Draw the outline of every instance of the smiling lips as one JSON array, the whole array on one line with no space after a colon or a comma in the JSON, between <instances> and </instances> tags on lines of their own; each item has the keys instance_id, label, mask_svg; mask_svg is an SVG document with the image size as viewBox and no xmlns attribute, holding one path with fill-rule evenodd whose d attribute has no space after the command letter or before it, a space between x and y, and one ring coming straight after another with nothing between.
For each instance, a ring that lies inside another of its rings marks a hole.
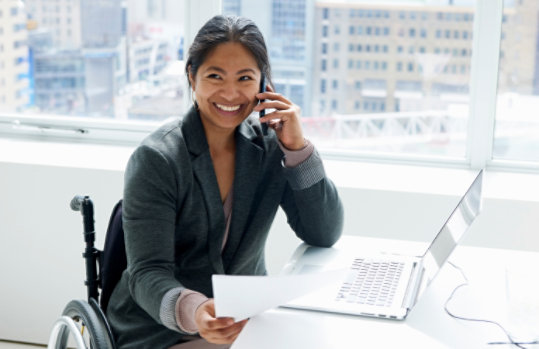
<instances>
[{"instance_id":1,"label":"smiling lips","mask_svg":"<svg viewBox=\"0 0 539 349\"><path fill-rule=\"evenodd\" d=\"M219 104L215 103L216 107L220 109L227 112L234 112L240 109L241 105L227 105Z\"/></svg>"}]
</instances>

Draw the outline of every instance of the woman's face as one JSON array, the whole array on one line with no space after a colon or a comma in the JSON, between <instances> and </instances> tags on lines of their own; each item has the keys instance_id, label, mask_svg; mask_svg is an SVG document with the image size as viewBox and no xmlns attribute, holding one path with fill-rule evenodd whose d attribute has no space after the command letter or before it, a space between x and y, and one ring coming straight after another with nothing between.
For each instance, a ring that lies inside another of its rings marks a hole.
<instances>
[{"instance_id":1,"label":"woman's face","mask_svg":"<svg viewBox=\"0 0 539 349\"><path fill-rule=\"evenodd\" d=\"M195 93L201 119L207 132L217 132L234 129L250 114L258 102L255 96L258 92L261 74L256 61L250 52L242 44L230 42L218 45L206 58L200 66L195 76L189 74L191 85Z\"/></svg>"}]
</instances>

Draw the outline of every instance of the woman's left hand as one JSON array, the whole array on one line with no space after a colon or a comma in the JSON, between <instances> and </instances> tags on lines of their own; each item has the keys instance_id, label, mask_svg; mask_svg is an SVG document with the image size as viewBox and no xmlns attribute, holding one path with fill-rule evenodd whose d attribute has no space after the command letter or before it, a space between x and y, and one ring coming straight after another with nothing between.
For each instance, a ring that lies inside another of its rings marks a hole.
<instances>
[{"instance_id":1,"label":"woman's left hand","mask_svg":"<svg viewBox=\"0 0 539 349\"><path fill-rule=\"evenodd\" d=\"M269 127L273 128L283 146L290 150L297 150L302 149L305 145L303 134L300 121L300 107L296 105L282 95L273 91L269 85L266 92L257 94L256 98L260 99L265 101L257 105L254 109L255 113L263 109L276 109L272 112L259 119L261 123L267 122Z\"/></svg>"}]
</instances>

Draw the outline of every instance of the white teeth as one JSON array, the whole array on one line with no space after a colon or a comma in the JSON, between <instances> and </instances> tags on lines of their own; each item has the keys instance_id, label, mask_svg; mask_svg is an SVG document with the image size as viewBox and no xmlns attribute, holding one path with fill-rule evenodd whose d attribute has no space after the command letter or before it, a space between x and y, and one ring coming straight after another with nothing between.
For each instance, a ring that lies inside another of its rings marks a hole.
<instances>
[{"instance_id":1,"label":"white teeth","mask_svg":"<svg viewBox=\"0 0 539 349\"><path fill-rule=\"evenodd\" d=\"M229 106L218 104L215 105L218 107L218 108L228 112L237 111L240 107L240 105L233 106Z\"/></svg>"}]
</instances>

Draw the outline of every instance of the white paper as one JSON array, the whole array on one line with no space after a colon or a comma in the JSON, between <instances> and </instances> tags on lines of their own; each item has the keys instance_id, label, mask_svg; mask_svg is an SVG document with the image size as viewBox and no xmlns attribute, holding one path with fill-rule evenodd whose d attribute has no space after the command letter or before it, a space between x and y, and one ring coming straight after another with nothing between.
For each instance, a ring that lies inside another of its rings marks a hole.
<instances>
[{"instance_id":1,"label":"white paper","mask_svg":"<svg viewBox=\"0 0 539 349\"><path fill-rule=\"evenodd\" d=\"M346 270L339 270L306 274L269 276L246 276L224 275L213 275L212 280L216 317L232 317L238 321L251 317L264 311L285 304L291 300L317 290L324 286L342 281L346 275Z\"/></svg>"}]
</instances>

